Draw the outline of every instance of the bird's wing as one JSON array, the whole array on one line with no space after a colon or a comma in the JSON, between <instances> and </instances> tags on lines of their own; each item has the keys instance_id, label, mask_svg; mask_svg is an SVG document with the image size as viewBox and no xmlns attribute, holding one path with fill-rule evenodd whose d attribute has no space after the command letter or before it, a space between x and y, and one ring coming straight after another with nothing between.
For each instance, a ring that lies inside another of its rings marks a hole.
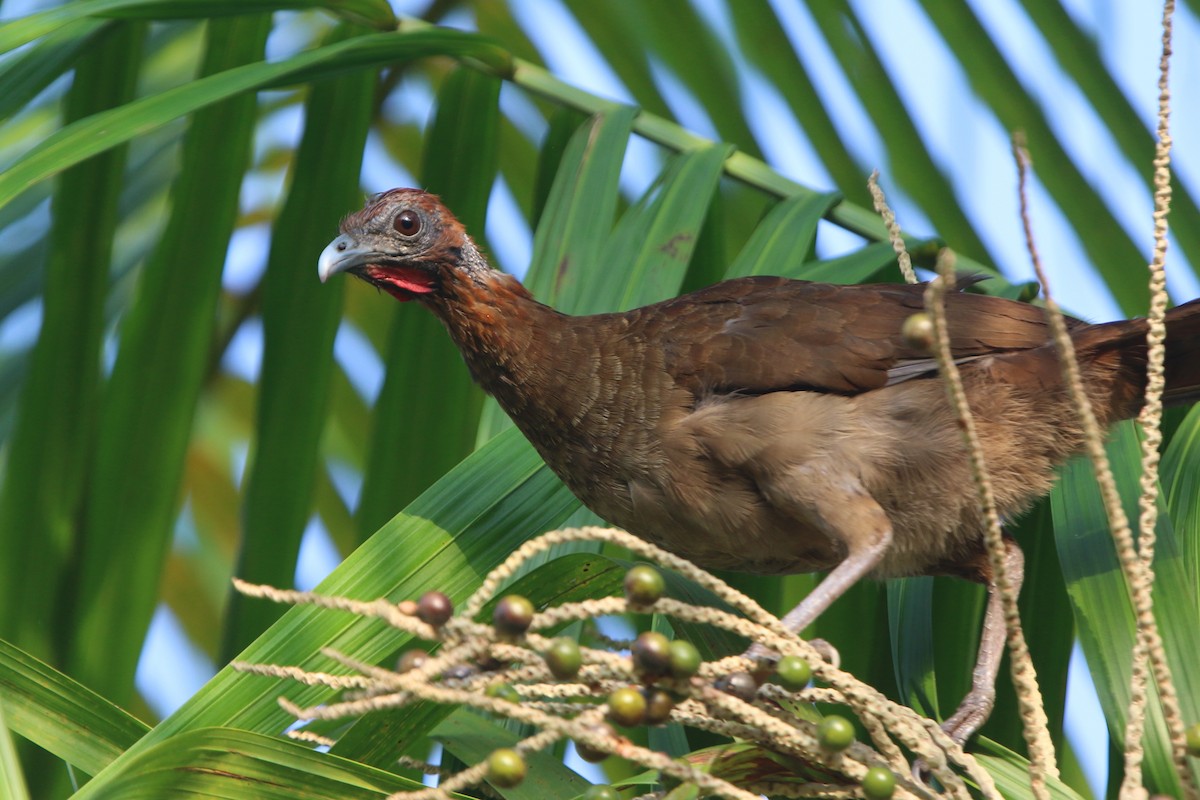
<instances>
[{"instance_id":1,"label":"bird's wing","mask_svg":"<svg viewBox=\"0 0 1200 800\"><path fill-rule=\"evenodd\" d=\"M845 394L856 394L934 371L935 366L928 352L907 345L900 332L906 318L923 310L922 285L885 284L844 286L765 277L734 279L642 310L646 336L661 343L666 368L678 384L699 395L736 393L757 394L788 390L809 390ZM959 361L1042 346L1049 340L1043 310L1028 304L984 295L953 292L946 297L952 354Z\"/></svg>"}]
</instances>

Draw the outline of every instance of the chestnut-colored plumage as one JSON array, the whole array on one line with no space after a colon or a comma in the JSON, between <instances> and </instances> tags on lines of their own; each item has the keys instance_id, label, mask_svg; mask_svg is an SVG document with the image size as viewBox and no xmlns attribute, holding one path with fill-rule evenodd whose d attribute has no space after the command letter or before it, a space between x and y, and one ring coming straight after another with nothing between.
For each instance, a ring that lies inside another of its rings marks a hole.
<instances>
[{"instance_id":1,"label":"chestnut-colored plumage","mask_svg":"<svg viewBox=\"0 0 1200 800\"><path fill-rule=\"evenodd\" d=\"M320 278L347 271L405 301L419 300L441 319L477 381L492 394L566 485L599 516L703 566L767 574L833 570L784 621L799 631L859 578L951 574L993 586L981 536L984 525L961 436L930 356L903 341L901 324L922 307L922 287L893 284L840 286L766 277L736 279L631 311L572 318L538 302L512 277L492 270L462 226L434 195L401 188L380 195L343 221L340 234L320 256ZM1056 466L1081 449L1082 431L1064 389L1042 309L1014 301L957 291L946 298L952 351L960 366L1002 516L1013 517L1050 489ZM1108 423L1137 414L1145 381L1145 321L1133 320L1097 325L1072 321L1072 334L1088 392L1100 421ZM1189 402L1200 396L1200 304L1192 302L1168 313L1166 402ZM992 590L972 692L945 727L962 742L989 714L1004 637L999 604ZM1021 551L1008 540L1008 563L1019 582Z\"/></svg>"}]
</instances>

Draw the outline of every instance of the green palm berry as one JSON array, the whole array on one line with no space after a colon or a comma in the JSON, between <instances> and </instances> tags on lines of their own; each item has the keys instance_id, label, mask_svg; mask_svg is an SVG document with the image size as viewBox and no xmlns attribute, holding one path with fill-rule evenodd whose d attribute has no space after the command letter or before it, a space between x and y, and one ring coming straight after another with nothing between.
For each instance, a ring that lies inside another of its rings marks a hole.
<instances>
[{"instance_id":1,"label":"green palm berry","mask_svg":"<svg viewBox=\"0 0 1200 800\"><path fill-rule=\"evenodd\" d=\"M577 675L582 665L582 656L578 643L573 639L566 637L561 637L552 641L543 656L549 670L557 678L561 680L572 678Z\"/></svg>"},{"instance_id":2,"label":"green palm berry","mask_svg":"<svg viewBox=\"0 0 1200 800\"><path fill-rule=\"evenodd\" d=\"M521 697L514 687L508 683L500 681L496 681L488 685L485 690L485 695L489 697L516 704L521 703Z\"/></svg>"},{"instance_id":3,"label":"green palm berry","mask_svg":"<svg viewBox=\"0 0 1200 800\"><path fill-rule=\"evenodd\" d=\"M876 765L868 769L862 781L862 787L865 797L871 800L887 800L893 796L896 783L895 774L890 770Z\"/></svg>"},{"instance_id":4,"label":"green palm berry","mask_svg":"<svg viewBox=\"0 0 1200 800\"><path fill-rule=\"evenodd\" d=\"M441 627L453 616L453 605L448 596L441 592L431 591L423 594L420 598L417 605L417 615L421 620L434 627Z\"/></svg>"},{"instance_id":5,"label":"green palm berry","mask_svg":"<svg viewBox=\"0 0 1200 800\"><path fill-rule=\"evenodd\" d=\"M779 683L786 689L790 691L798 691L804 688L809 682L812 676L812 671L808 662L801 657L792 655L781 658L776 666L776 675Z\"/></svg>"},{"instance_id":6,"label":"green palm berry","mask_svg":"<svg viewBox=\"0 0 1200 800\"><path fill-rule=\"evenodd\" d=\"M639 635L631 647L631 654L635 670L644 677L650 679L667 674L670 666L670 642L665 635L657 632L649 631Z\"/></svg>"},{"instance_id":7,"label":"green palm berry","mask_svg":"<svg viewBox=\"0 0 1200 800\"><path fill-rule=\"evenodd\" d=\"M1186 729L1186 746L1188 754L1194 757L1200 757L1200 723L1196 723Z\"/></svg>"},{"instance_id":8,"label":"green palm berry","mask_svg":"<svg viewBox=\"0 0 1200 800\"><path fill-rule=\"evenodd\" d=\"M598 784L590 787L582 796L584 800L620 800L620 796L616 789L610 785L602 784Z\"/></svg>"},{"instance_id":9,"label":"green palm berry","mask_svg":"<svg viewBox=\"0 0 1200 800\"><path fill-rule=\"evenodd\" d=\"M819 743L825 748L834 751L844 750L855 741L855 733L853 725L846 718L836 715L831 715L824 718L818 725L817 730Z\"/></svg>"},{"instance_id":10,"label":"green palm berry","mask_svg":"<svg viewBox=\"0 0 1200 800\"><path fill-rule=\"evenodd\" d=\"M669 649L669 674L676 679L688 679L698 672L702 662L701 657L696 647L689 642L682 640L675 640L670 642Z\"/></svg>"},{"instance_id":11,"label":"green palm berry","mask_svg":"<svg viewBox=\"0 0 1200 800\"><path fill-rule=\"evenodd\" d=\"M608 716L613 722L626 727L632 727L642 724L645 720L647 703L645 698L639 689L632 687L625 687L613 691L608 698Z\"/></svg>"},{"instance_id":12,"label":"green palm berry","mask_svg":"<svg viewBox=\"0 0 1200 800\"><path fill-rule=\"evenodd\" d=\"M628 602L637 606L651 606L662 597L665 591L665 583L661 574L655 568L648 565L637 565L627 571L624 581L624 590Z\"/></svg>"},{"instance_id":13,"label":"green palm berry","mask_svg":"<svg viewBox=\"0 0 1200 800\"><path fill-rule=\"evenodd\" d=\"M532 603L525 597L518 595L507 595L498 602L493 613L493 622L495 627L500 634L506 636L517 636L526 632L532 621L534 610Z\"/></svg>"},{"instance_id":14,"label":"green palm berry","mask_svg":"<svg viewBox=\"0 0 1200 800\"><path fill-rule=\"evenodd\" d=\"M502 748L493 752L489 758L487 777L489 782L500 788L511 788L520 784L526 776L527 768L525 760L520 753L508 748Z\"/></svg>"},{"instance_id":15,"label":"green palm berry","mask_svg":"<svg viewBox=\"0 0 1200 800\"><path fill-rule=\"evenodd\" d=\"M902 323L901 335L907 345L918 350L928 350L932 348L934 341L934 329L931 317L926 312L919 312L911 315Z\"/></svg>"}]
</instances>

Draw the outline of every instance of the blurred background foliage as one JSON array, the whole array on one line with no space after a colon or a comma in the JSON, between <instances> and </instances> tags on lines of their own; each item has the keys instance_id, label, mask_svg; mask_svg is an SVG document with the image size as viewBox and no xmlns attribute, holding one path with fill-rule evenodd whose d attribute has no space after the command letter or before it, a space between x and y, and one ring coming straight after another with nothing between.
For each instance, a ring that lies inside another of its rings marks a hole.
<instances>
[{"instance_id":1,"label":"blurred background foliage","mask_svg":"<svg viewBox=\"0 0 1200 800\"><path fill-rule=\"evenodd\" d=\"M540 298L575 313L631 307L738 274L770 273L830 281L900 280L864 183L878 165L922 264L941 241L958 250L964 270L998 275L984 290L1030 298L1005 132L1023 129L1037 169L1037 220L1074 263L1051 265L1068 308L1095 297L1094 315L1145 311L1153 106L1131 101L1094 26L1122 15L1056 2L904 2L904 51L944 65L947 80L914 94L869 2L417 1L395 10L384 0L92 0L0 3L0 438L0 778L13 797L97 796L378 797L405 785L397 755L427 756L431 735L467 759L474 736L499 743L505 734L460 711L368 716L347 730L331 756L276 737L290 722L273 701L280 692L310 704L322 694L220 669L234 656L328 669L318 650L329 644L368 662L391 658L404 644L394 631L313 609L283 610L230 596L230 575L281 586L321 584L322 591L405 598L436 587L459 599L522 540L551 527L592 520L474 386L437 322L415 304L401 307L354 281L316 282L315 257L366 193L410 183L439 193L502 267L520 274ZM1078 640L1119 754L1133 620L1085 466L1072 465L1054 495L1014 526L1029 555L1023 610L1067 784L1092 797L1080 760L1062 727L1070 653ZM976 587L920 580L859 586L815 625L857 676L932 713L952 709L968 686L983 599ZM1162 621L1189 723L1200 719L1200 692L1184 668L1198 658L1197 415L1174 412L1168 421L1159 566ZM1200 228L1188 181L1175 181L1171 286L1189 293L1200 258ZM541 566L533 599L548 602L571 590L580 565L618 567L620 553L583 552ZM1022 750L1015 704L1002 679L1000 704L979 748ZM1153 788L1178 794L1158 713L1151 714L1146 771ZM783 612L814 579L729 579ZM618 103L544 67L580 41L580 70L602 73ZM1048 95L1022 64L1005 13L1066 90ZM1102 135L1100 171L1119 182L1097 186L1097 160L1063 116L1081 113ZM1132 499L1136 434L1124 428L1110 448ZM656 746L678 754L712 742L651 731ZM1181 105L1197 95L1186 51L1175 89ZM1154 48L1136 90L1152 98ZM740 646L687 631L710 652ZM1194 45L1196 0L1181 11ZM1120 758L1113 759L1106 785L1119 784ZM996 755L997 774L1020 757Z\"/></svg>"}]
</instances>

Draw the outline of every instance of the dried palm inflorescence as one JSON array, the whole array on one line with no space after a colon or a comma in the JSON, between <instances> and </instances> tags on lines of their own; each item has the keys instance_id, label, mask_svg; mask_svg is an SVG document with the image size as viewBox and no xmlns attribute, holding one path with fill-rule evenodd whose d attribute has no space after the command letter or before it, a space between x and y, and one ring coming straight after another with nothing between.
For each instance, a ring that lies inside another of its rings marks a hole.
<instances>
[{"instance_id":1,"label":"dried palm inflorescence","mask_svg":"<svg viewBox=\"0 0 1200 800\"><path fill-rule=\"evenodd\" d=\"M423 701L465 705L532 725L538 731L514 747L518 756L572 738L583 757L595 760L612 754L659 772L665 781L694 784L704 796L755 798L764 793L780 797L968 797L968 780L986 797L999 797L990 776L932 721L889 699L823 658L830 653L796 636L752 600L684 560L618 530L592 527L551 532L528 542L488 576L479 589L457 610L438 592L398 603L383 599L366 602L237 583L241 592L282 602L318 605L381 619L396 628L439 645L429 657L401 658L400 672L362 663L332 650L324 653L352 674L314 672L283 665L236 663L238 669L342 690L340 699L304 709L281 698L281 705L300 720L340 719ZM526 561L559 543L594 540L617 544L710 590L733 612L662 597L656 572L637 566L626 581L625 594L534 610L523 597L502 596L486 624L481 612ZM646 633L632 644L598 640L593 648L542 635L565 624L613 614L653 612L679 622L706 624L747 638L782 656L779 671L739 655L702 663L691 646ZM677 760L629 741L614 725L662 724L668 721L733 737L736 743ZM459 789L486 780L498 786L513 778L511 753L504 753L442 779L439 787L395 795L407 798L442 798ZM842 704L867 732L869 742L853 741L853 728L833 715L822 720L811 703ZM942 788L939 794L911 777L911 760L919 759ZM305 740L332 743L323 738L299 732Z\"/></svg>"}]
</instances>

